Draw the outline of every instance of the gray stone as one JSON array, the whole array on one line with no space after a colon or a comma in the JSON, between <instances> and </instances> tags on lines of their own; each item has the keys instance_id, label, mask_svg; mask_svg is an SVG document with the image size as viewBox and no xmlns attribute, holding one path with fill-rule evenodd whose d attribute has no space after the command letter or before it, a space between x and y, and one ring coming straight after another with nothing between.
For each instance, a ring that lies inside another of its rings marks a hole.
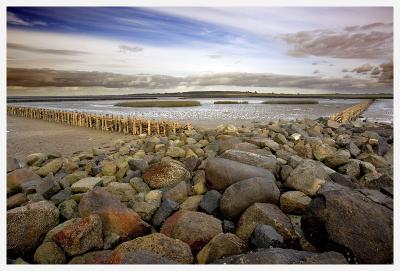
<instances>
[{"instance_id":1,"label":"gray stone","mask_svg":"<svg viewBox=\"0 0 400 271\"><path fill-rule=\"evenodd\" d=\"M71 188L74 193L85 192L87 192L93 189L94 187L102 185L101 184L101 178L99 177L88 177L81 179L73 184L72 184Z\"/></svg>"},{"instance_id":2,"label":"gray stone","mask_svg":"<svg viewBox=\"0 0 400 271\"><path fill-rule=\"evenodd\" d=\"M182 181L175 186L163 193L163 200L167 200L168 199L176 202L180 204L181 203L185 201L187 199L188 193L189 188L186 182Z\"/></svg>"},{"instance_id":3,"label":"gray stone","mask_svg":"<svg viewBox=\"0 0 400 271\"><path fill-rule=\"evenodd\" d=\"M257 248L272 248L283 247L283 236L276 232L276 231L272 226L263 224L258 224L252 234L250 241L253 246Z\"/></svg>"},{"instance_id":4,"label":"gray stone","mask_svg":"<svg viewBox=\"0 0 400 271\"><path fill-rule=\"evenodd\" d=\"M131 159L128 161L129 167L133 170L140 170L143 174L148 167L149 166L147 161L143 159Z\"/></svg>"},{"instance_id":5,"label":"gray stone","mask_svg":"<svg viewBox=\"0 0 400 271\"><path fill-rule=\"evenodd\" d=\"M151 190L149 186L144 182L142 178L137 177L130 179L130 181L129 181L132 187L139 193L144 192L146 193L150 191Z\"/></svg>"},{"instance_id":6,"label":"gray stone","mask_svg":"<svg viewBox=\"0 0 400 271\"><path fill-rule=\"evenodd\" d=\"M349 151L350 153L353 157L357 157L360 153L361 151L355 143L351 141L346 147Z\"/></svg>"},{"instance_id":7,"label":"gray stone","mask_svg":"<svg viewBox=\"0 0 400 271\"><path fill-rule=\"evenodd\" d=\"M215 214L219 211L219 207L220 203L221 195L218 191L214 190L209 190L202 198L202 199L199 204L199 207L207 213L210 214Z\"/></svg>"},{"instance_id":8,"label":"gray stone","mask_svg":"<svg viewBox=\"0 0 400 271\"><path fill-rule=\"evenodd\" d=\"M60 203L58 207L61 216L68 220L73 218L77 218L79 216L78 205L75 200L71 199L70 199Z\"/></svg>"},{"instance_id":9,"label":"gray stone","mask_svg":"<svg viewBox=\"0 0 400 271\"><path fill-rule=\"evenodd\" d=\"M66 188L66 189L60 191L49 199L57 205L64 201L68 200L71 197L72 193L71 189L70 188Z\"/></svg>"},{"instance_id":10,"label":"gray stone","mask_svg":"<svg viewBox=\"0 0 400 271\"><path fill-rule=\"evenodd\" d=\"M156 227L160 227L161 225L171 214L179 209L179 204L173 201L169 200L163 200L160 207L153 216L152 220L152 224Z\"/></svg>"},{"instance_id":11,"label":"gray stone","mask_svg":"<svg viewBox=\"0 0 400 271\"><path fill-rule=\"evenodd\" d=\"M223 227L223 231L226 233L235 233L235 225L232 221L224 219L222 225Z\"/></svg>"},{"instance_id":12,"label":"gray stone","mask_svg":"<svg viewBox=\"0 0 400 271\"><path fill-rule=\"evenodd\" d=\"M154 204L145 202L133 202L130 204L132 209L144 220L146 221L150 221L152 217L158 208L158 206Z\"/></svg>"}]
</instances>

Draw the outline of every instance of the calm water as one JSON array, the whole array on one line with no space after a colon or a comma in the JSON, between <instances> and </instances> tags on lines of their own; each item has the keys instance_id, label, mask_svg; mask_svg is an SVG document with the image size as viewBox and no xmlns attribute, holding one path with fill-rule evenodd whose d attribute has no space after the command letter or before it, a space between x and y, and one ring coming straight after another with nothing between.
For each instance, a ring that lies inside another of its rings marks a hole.
<instances>
[{"instance_id":1,"label":"calm water","mask_svg":"<svg viewBox=\"0 0 400 271\"><path fill-rule=\"evenodd\" d=\"M206 126L214 126L220 124L232 123L238 125L282 119L297 119L306 118L315 119L322 116L325 117L362 101L355 99L319 99L319 104L301 104L295 105L273 104L260 104L265 100L274 100L272 99L195 99L201 102L201 106L192 107L170 108L137 108L117 107L113 105L120 101L79 101L57 102L41 102L13 104L14 105L38 107L52 109L75 110L98 113L122 114L127 115L140 116L145 118L164 119L172 119L176 121L187 122L191 122L195 125ZM362 115L372 121L389 122L393 122L393 100L378 100ZM214 105L213 101L225 100L248 101L249 104Z\"/></svg>"}]
</instances>

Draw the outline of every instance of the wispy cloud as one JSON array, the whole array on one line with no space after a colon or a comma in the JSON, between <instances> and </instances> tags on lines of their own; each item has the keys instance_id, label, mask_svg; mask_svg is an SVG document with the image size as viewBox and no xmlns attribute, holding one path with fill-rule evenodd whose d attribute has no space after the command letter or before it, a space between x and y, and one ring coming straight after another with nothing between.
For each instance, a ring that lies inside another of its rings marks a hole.
<instances>
[{"instance_id":1,"label":"wispy cloud","mask_svg":"<svg viewBox=\"0 0 400 271\"><path fill-rule=\"evenodd\" d=\"M47 26L47 23L42 21L37 20L29 21L21 18L12 12L8 11L7 14L7 23L15 25L26 26Z\"/></svg>"},{"instance_id":2,"label":"wispy cloud","mask_svg":"<svg viewBox=\"0 0 400 271\"><path fill-rule=\"evenodd\" d=\"M68 55L72 56L83 55L91 54L91 53L83 51L75 50L60 50L56 49L40 48L35 47L21 44L11 43L7 43L7 47L8 49L12 49L30 52L45 54L60 55Z\"/></svg>"},{"instance_id":3,"label":"wispy cloud","mask_svg":"<svg viewBox=\"0 0 400 271\"><path fill-rule=\"evenodd\" d=\"M120 45L119 46L119 51L123 53L138 52L143 51L143 48L138 46L131 46L122 44Z\"/></svg>"}]
</instances>

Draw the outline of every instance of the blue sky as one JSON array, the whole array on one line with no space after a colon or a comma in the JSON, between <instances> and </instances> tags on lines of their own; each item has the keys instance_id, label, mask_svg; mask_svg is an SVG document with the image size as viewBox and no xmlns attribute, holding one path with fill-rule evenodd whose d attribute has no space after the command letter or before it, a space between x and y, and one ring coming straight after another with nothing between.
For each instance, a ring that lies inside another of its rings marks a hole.
<instances>
[{"instance_id":1,"label":"blue sky","mask_svg":"<svg viewBox=\"0 0 400 271\"><path fill-rule=\"evenodd\" d=\"M133 75L141 74L154 75L165 75L179 77L240 73L271 74L291 76L308 76L317 80L337 78L341 80L359 80L355 84L365 81L376 82L384 72L380 65L390 62L393 57L393 12L391 8L303 8L299 7L285 8L162 8L95 7L7 7L7 17L8 67L13 68L48 69L74 71L106 72ZM358 67L364 67L362 72L358 72Z\"/></svg>"}]
</instances>

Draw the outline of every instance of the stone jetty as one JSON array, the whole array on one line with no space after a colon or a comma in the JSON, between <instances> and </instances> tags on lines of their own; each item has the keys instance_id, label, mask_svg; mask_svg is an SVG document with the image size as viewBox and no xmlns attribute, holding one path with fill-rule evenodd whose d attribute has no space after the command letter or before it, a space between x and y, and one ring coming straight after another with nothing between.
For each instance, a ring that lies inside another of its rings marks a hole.
<instances>
[{"instance_id":1,"label":"stone jetty","mask_svg":"<svg viewBox=\"0 0 400 271\"><path fill-rule=\"evenodd\" d=\"M280 121L257 124L251 127L237 127L233 125L222 125L212 129L179 129L175 133L148 134L143 127L140 135L132 135L130 139L120 140L116 132L116 140L87 152L78 151L66 157L58 153L44 153L38 150L21 161L10 157L7 161L7 263L12 264L357 264L393 264L393 126L388 124L354 121L344 124L321 118L317 120ZM33 114L42 114L41 118L72 118L73 112L64 115L51 111L23 111ZM82 120L78 113L72 121L76 123ZM91 125L97 124L92 118Z\"/></svg>"},{"instance_id":2,"label":"stone jetty","mask_svg":"<svg viewBox=\"0 0 400 271\"><path fill-rule=\"evenodd\" d=\"M375 101L373 100L367 100L367 101L357 104L346 109L336 113L331 116L330 117L331 120L341 123L347 123L350 121L358 119L361 114Z\"/></svg>"},{"instance_id":3,"label":"stone jetty","mask_svg":"<svg viewBox=\"0 0 400 271\"><path fill-rule=\"evenodd\" d=\"M91 128L99 130L123 133L126 134L138 135L144 133L148 135L167 135L171 133L175 134L186 129L191 129L191 124L183 125L177 122L165 121L151 120L130 116L111 114L98 114L87 112L68 111L47 109L28 107L7 106L7 114L10 115L34 119L37 119L69 125Z\"/></svg>"}]
</instances>

